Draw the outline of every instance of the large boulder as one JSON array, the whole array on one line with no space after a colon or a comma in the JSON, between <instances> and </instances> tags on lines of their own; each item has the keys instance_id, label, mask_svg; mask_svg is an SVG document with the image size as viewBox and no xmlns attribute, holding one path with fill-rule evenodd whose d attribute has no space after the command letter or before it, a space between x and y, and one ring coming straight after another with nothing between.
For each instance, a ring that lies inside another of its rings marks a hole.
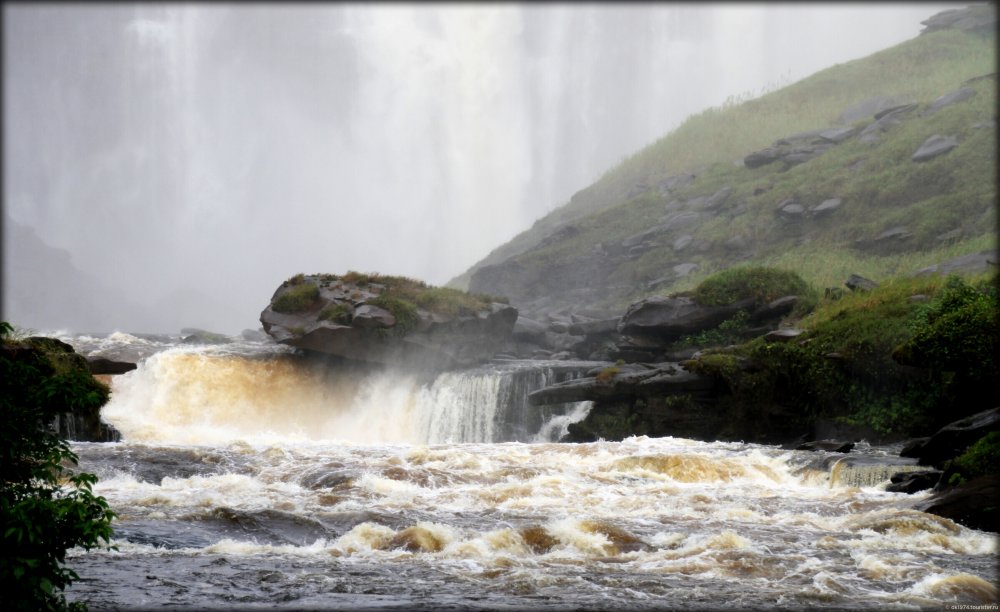
<instances>
[{"instance_id":1,"label":"large boulder","mask_svg":"<svg viewBox=\"0 0 1000 612\"><path fill-rule=\"evenodd\" d=\"M423 369L441 369L469 366L490 359L510 344L518 314L516 309L489 296L470 294L453 289L432 287L409 278L349 273L345 275L298 275L280 285L259 317L265 332L280 343L309 351L362 362L411 366Z\"/></svg>"},{"instance_id":2,"label":"large boulder","mask_svg":"<svg viewBox=\"0 0 1000 612\"><path fill-rule=\"evenodd\" d=\"M752 308L754 300L749 298L733 304L724 306L703 306L690 297L684 296L667 297L661 296L654 296L640 300L630 305L618 324L618 330L622 335L655 337L664 340L672 340L712 328L735 315L738 311Z\"/></svg>"},{"instance_id":3,"label":"large boulder","mask_svg":"<svg viewBox=\"0 0 1000 612\"><path fill-rule=\"evenodd\" d=\"M977 477L970 481L934 494L916 506L916 509L943 517L971 528L995 533L1000 532L1000 510L996 502L1000 493L1000 477L994 474L990 474Z\"/></svg>"},{"instance_id":4,"label":"large boulder","mask_svg":"<svg viewBox=\"0 0 1000 612\"><path fill-rule=\"evenodd\" d=\"M958 420L943 427L923 443L912 444L900 452L901 456L918 458L920 465L941 466L944 462L961 454L971 445L987 434L993 431L1000 431L1000 408L993 408Z\"/></svg>"}]
</instances>

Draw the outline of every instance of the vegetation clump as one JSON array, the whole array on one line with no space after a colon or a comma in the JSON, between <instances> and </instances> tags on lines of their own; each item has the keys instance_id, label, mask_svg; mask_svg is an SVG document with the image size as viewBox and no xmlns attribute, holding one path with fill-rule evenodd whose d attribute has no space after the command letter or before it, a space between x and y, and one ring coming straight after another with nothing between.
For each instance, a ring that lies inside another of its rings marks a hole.
<instances>
[{"instance_id":1,"label":"vegetation clump","mask_svg":"<svg viewBox=\"0 0 1000 612\"><path fill-rule=\"evenodd\" d=\"M351 310L346 304L337 304L326 307L322 310L317 318L322 321L330 321L339 324L349 324L351 320L352 314Z\"/></svg>"},{"instance_id":2,"label":"vegetation clump","mask_svg":"<svg viewBox=\"0 0 1000 612\"><path fill-rule=\"evenodd\" d=\"M719 349L687 363L689 369L718 377L731 393L723 402L733 412L752 414L785 413L807 425L818 417L832 418L855 426L871 428L876 434L896 438L924 435L957 418L997 404L1000 398L995 382L1000 376L996 360L996 291L983 290L993 282L982 278L977 289L959 278L922 277L889 281L868 292L851 293L838 300L824 300L816 310L798 322L805 333L793 342L770 342L761 337L728 349ZM735 367L724 355L742 358L753 367ZM931 297L929 303L910 298L919 295ZM900 354L908 355L902 364Z\"/></svg>"},{"instance_id":3,"label":"vegetation clump","mask_svg":"<svg viewBox=\"0 0 1000 612\"><path fill-rule=\"evenodd\" d=\"M109 544L112 534L111 523L115 515L104 498L92 494L92 487L98 480L93 474L72 472L67 466L76 465L78 459L67 442L54 431L52 424L57 416L79 410L98 410L108 399L108 389L92 377L86 369L68 367L66 360L50 361L45 351L12 338L13 327L0 321L0 413L3 417L0 429L0 514L4 554L0 564L0 589L11 610L31 610L86 609L83 603L67 604L63 590L80 577L65 565L66 551L77 546L87 550Z\"/></svg>"},{"instance_id":4,"label":"vegetation clump","mask_svg":"<svg viewBox=\"0 0 1000 612\"><path fill-rule=\"evenodd\" d=\"M384 294L367 300L367 303L384 309L391 313L395 319L395 325L392 326L392 333L399 335L403 335L416 328L420 321L416 306L409 301L395 297L391 295Z\"/></svg>"},{"instance_id":5,"label":"vegetation clump","mask_svg":"<svg viewBox=\"0 0 1000 612\"><path fill-rule=\"evenodd\" d=\"M784 296L793 295L810 297L815 295L815 291L795 272L760 266L737 266L718 273L704 280L693 291L693 298L702 305L711 306L719 306L730 305L747 298L753 298L755 304L762 305Z\"/></svg>"},{"instance_id":6,"label":"vegetation clump","mask_svg":"<svg viewBox=\"0 0 1000 612\"><path fill-rule=\"evenodd\" d=\"M314 304L319 297L319 287L311 283L294 284L294 285L276 298L270 307L276 312L283 313L289 313L300 312L307 309Z\"/></svg>"}]
</instances>

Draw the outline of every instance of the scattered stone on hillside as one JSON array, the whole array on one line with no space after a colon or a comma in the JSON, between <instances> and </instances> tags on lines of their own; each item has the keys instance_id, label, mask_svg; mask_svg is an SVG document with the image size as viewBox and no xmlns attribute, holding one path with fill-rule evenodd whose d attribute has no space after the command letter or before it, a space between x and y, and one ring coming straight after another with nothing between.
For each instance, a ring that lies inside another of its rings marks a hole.
<instances>
[{"instance_id":1,"label":"scattered stone on hillside","mask_svg":"<svg viewBox=\"0 0 1000 612\"><path fill-rule=\"evenodd\" d=\"M821 131L818 135L819 138L826 140L834 144L838 144L845 141L853 135L856 131L856 128L847 126L849 127L845 127L831 128Z\"/></svg>"},{"instance_id":2,"label":"scattered stone on hillside","mask_svg":"<svg viewBox=\"0 0 1000 612\"><path fill-rule=\"evenodd\" d=\"M843 201L841 198L830 198L813 207L808 211L811 216L823 216L831 213L836 210L842 205Z\"/></svg>"},{"instance_id":3,"label":"scattered stone on hillside","mask_svg":"<svg viewBox=\"0 0 1000 612\"><path fill-rule=\"evenodd\" d=\"M885 490L888 492L895 492L911 494L916 492L933 488L937 484L940 479L942 472L938 470L925 470L921 471L898 472L890 477L891 484L887 485Z\"/></svg>"},{"instance_id":4,"label":"scattered stone on hillside","mask_svg":"<svg viewBox=\"0 0 1000 612\"><path fill-rule=\"evenodd\" d=\"M679 264L673 266L672 269L676 276L681 278L689 275L693 272L699 268L698 264L690 262L687 262Z\"/></svg>"},{"instance_id":5,"label":"scattered stone on hillside","mask_svg":"<svg viewBox=\"0 0 1000 612\"><path fill-rule=\"evenodd\" d=\"M660 232L690 226L700 221L704 218L703 214L696 211L682 211L669 214L659 219L660 224L658 227Z\"/></svg>"},{"instance_id":6,"label":"scattered stone on hillside","mask_svg":"<svg viewBox=\"0 0 1000 612\"><path fill-rule=\"evenodd\" d=\"M696 177L696 175L691 173L682 173L680 174L674 175L660 181L657 185L657 187L660 193L665 196L671 192L682 188L691 183Z\"/></svg>"},{"instance_id":7,"label":"scattered stone on hillside","mask_svg":"<svg viewBox=\"0 0 1000 612\"><path fill-rule=\"evenodd\" d=\"M933 114L942 109L953 104L970 99L976 95L977 91L970 87L963 87L955 91L943 95L931 102L925 110L921 114L924 116Z\"/></svg>"},{"instance_id":8,"label":"scattered stone on hillside","mask_svg":"<svg viewBox=\"0 0 1000 612\"><path fill-rule=\"evenodd\" d=\"M996 121L992 119L987 121L978 122L972 125L973 129L986 129L991 130L996 128Z\"/></svg>"},{"instance_id":9,"label":"scattered stone on hillside","mask_svg":"<svg viewBox=\"0 0 1000 612\"><path fill-rule=\"evenodd\" d=\"M855 446L855 442L847 442L835 440L821 440L817 441L807 442L797 445L794 450L807 451L821 451L830 452L849 453Z\"/></svg>"},{"instance_id":10,"label":"scattered stone on hillside","mask_svg":"<svg viewBox=\"0 0 1000 612\"><path fill-rule=\"evenodd\" d=\"M992 269L996 269L998 260L998 254L996 250L985 250L957 257L942 263L923 268L916 273L917 276L925 276L935 274L947 275L953 273L977 273Z\"/></svg>"},{"instance_id":11,"label":"scattered stone on hillside","mask_svg":"<svg viewBox=\"0 0 1000 612\"><path fill-rule=\"evenodd\" d=\"M920 35L946 29L956 29L968 32L993 30L996 26L996 6L992 3L984 3L957 9L950 9L936 14L920 23L925 26L921 31Z\"/></svg>"},{"instance_id":12,"label":"scattered stone on hillside","mask_svg":"<svg viewBox=\"0 0 1000 612\"><path fill-rule=\"evenodd\" d=\"M908 114L915 110L919 106L913 103L894 107L880 112L875 115L875 121L864 128L857 138L862 142L871 143L877 142L881 139L881 135L902 122Z\"/></svg>"},{"instance_id":13,"label":"scattered stone on hillside","mask_svg":"<svg viewBox=\"0 0 1000 612\"><path fill-rule=\"evenodd\" d=\"M895 226L882 232L874 238L872 242L876 245L881 245L906 241L912 238L912 233L904 226Z\"/></svg>"},{"instance_id":14,"label":"scattered stone on hillside","mask_svg":"<svg viewBox=\"0 0 1000 612\"><path fill-rule=\"evenodd\" d=\"M858 121L872 117L884 110L892 108L897 108L901 105L910 103L913 101L897 96L878 96L853 104L842 112L837 119L837 123L844 124L852 124Z\"/></svg>"},{"instance_id":15,"label":"scattered stone on hillside","mask_svg":"<svg viewBox=\"0 0 1000 612\"><path fill-rule=\"evenodd\" d=\"M625 199L628 200L633 198L641 194L648 192L650 188L647 184L643 183L638 183L640 184L633 185L626 194Z\"/></svg>"},{"instance_id":16,"label":"scattered stone on hillside","mask_svg":"<svg viewBox=\"0 0 1000 612\"><path fill-rule=\"evenodd\" d=\"M943 233L935 237L935 241L947 243L961 238L963 232L961 228L957 228Z\"/></svg>"},{"instance_id":17,"label":"scattered stone on hillside","mask_svg":"<svg viewBox=\"0 0 1000 612\"><path fill-rule=\"evenodd\" d=\"M869 291L879 286L876 282L856 274L851 274L844 284L853 291Z\"/></svg>"},{"instance_id":18,"label":"scattered stone on hillside","mask_svg":"<svg viewBox=\"0 0 1000 612\"><path fill-rule=\"evenodd\" d=\"M826 287L824 290L824 297L831 300L838 300L844 297L845 293L843 289L839 287Z\"/></svg>"},{"instance_id":19,"label":"scattered stone on hillside","mask_svg":"<svg viewBox=\"0 0 1000 612\"><path fill-rule=\"evenodd\" d=\"M366 278L353 281L331 275L303 275L284 283L277 289L260 317L265 332L280 343L305 350L368 363L412 365L429 369L458 367L476 364L491 358L513 340L512 331L518 316L517 310L506 304L471 299L455 311L428 311L394 295L389 277L382 277L382 282L369 282ZM406 291L432 290L415 284ZM383 297L380 303L368 302Z\"/></svg>"},{"instance_id":20,"label":"scattered stone on hillside","mask_svg":"<svg viewBox=\"0 0 1000 612\"><path fill-rule=\"evenodd\" d=\"M958 420L944 426L922 444L914 444L902 450L900 456L917 458L920 465L932 465L940 468L944 462L960 455L971 445L987 434L993 431L1000 431L1000 408L992 408Z\"/></svg>"},{"instance_id":21,"label":"scattered stone on hillside","mask_svg":"<svg viewBox=\"0 0 1000 612\"><path fill-rule=\"evenodd\" d=\"M725 186L706 199L702 207L705 210L714 210L725 204L733 191L732 187Z\"/></svg>"},{"instance_id":22,"label":"scattered stone on hillside","mask_svg":"<svg viewBox=\"0 0 1000 612\"><path fill-rule=\"evenodd\" d=\"M512 331L514 338L521 341L539 345L543 345L545 341L545 334L549 327L535 320L519 316Z\"/></svg>"},{"instance_id":23,"label":"scattered stone on hillside","mask_svg":"<svg viewBox=\"0 0 1000 612\"><path fill-rule=\"evenodd\" d=\"M690 245L693 239L691 235L685 234L676 238L673 242L671 246L674 251L680 251Z\"/></svg>"},{"instance_id":24,"label":"scattered stone on hillside","mask_svg":"<svg viewBox=\"0 0 1000 612\"><path fill-rule=\"evenodd\" d=\"M913 162L924 162L949 152L958 145L957 139L953 136L932 135L918 149L911 158Z\"/></svg>"},{"instance_id":25,"label":"scattered stone on hillside","mask_svg":"<svg viewBox=\"0 0 1000 612\"><path fill-rule=\"evenodd\" d=\"M723 243L723 247L728 251L736 251L744 248L748 246L748 241L743 234L736 234L726 239Z\"/></svg>"},{"instance_id":26,"label":"scattered stone on hillside","mask_svg":"<svg viewBox=\"0 0 1000 612\"><path fill-rule=\"evenodd\" d=\"M797 219L802 217L806 211L805 207L793 199L788 199L779 204L778 213L785 218Z\"/></svg>"},{"instance_id":27,"label":"scattered stone on hillside","mask_svg":"<svg viewBox=\"0 0 1000 612\"><path fill-rule=\"evenodd\" d=\"M777 342L785 343L794 340L804 333L803 330L790 328L785 328L783 329L773 330L764 335L765 341L774 343Z\"/></svg>"},{"instance_id":28,"label":"scattered stone on hillside","mask_svg":"<svg viewBox=\"0 0 1000 612\"><path fill-rule=\"evenodd\" d=\"M970 528L997 533L1000 532L1000 510L995 502L1000 496L1000 478L995 473L975 478L965 483L934 494L914 508L918 510L946 518Z\"/></svg>"}]
</instances>

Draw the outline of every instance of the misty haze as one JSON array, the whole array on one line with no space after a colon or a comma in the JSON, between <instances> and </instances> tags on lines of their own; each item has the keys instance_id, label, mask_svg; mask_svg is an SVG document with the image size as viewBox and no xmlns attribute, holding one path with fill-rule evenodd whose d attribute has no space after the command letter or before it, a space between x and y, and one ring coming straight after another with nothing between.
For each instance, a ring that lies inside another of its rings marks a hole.
<instances>
[{"instance_id":1,"label":"misty haze","mask_svg":"<svg viewBox=\"0 0 1000 612\"><path fill-rule=\"evenodd\" d=\"M279 281L299 272L380 271L443 285L555 208L621 160L668 132L690 115L735 96L758 95L830 65L857 58L916 35L921 20L941 9L930 4L758 5L449 5L87 4L4 3L3 317L24 327L86 331L174 332L187 325L231 333L257 326L257 315Z\"/></svg>"}]
</instances>

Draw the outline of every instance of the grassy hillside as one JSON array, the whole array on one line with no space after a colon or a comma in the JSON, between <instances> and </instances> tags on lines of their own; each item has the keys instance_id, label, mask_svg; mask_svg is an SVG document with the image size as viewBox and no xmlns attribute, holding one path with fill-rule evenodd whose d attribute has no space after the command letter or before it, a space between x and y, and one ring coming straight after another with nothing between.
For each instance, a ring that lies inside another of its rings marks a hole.
<instances>
[{"instance_id":1,"label":"grassy hillside","mask_svg":"<svg viewBox=\"0 0 1000 612\"><path fill-rule=\"evenodd\" d=\"M738 263L752 262L794 270L816 286L837 286L852 272L878 280L912 272L950 257L996 247L996 54L994 33L976 34L947 30L926 34L866 58L831 67L797 83L752 100L735 100L692 117L673 131L608 171L603 177L449 284L508 296L515 306L529 305L546 296L545 308L585 305L616 309L646 295L689 289L711 273ZM920 105L876 142L862 142L857 134L875 119L870 115L851 123L855 135L810 161L786 169L780 162L751 169L742 164L745 156L791 134L840 125L843 111L874 97L890 97ZM960 144L947 154L920 164L910 158L929 136L953 135ZM843 203L828 215L790 219L776 208L792 200L807 210L836 197ZM928 115L923 112L933 99L964 86L975 89L976 96ZM672 223L671 214L700 213L641 240L642 249L629 248L640 233ZM690 184L668 191L657 186L682 172L697 175ZM722 206L700 210L698 197L708 198L727 187L730 191ZM896 227L905 231L898 240L878 238ZM673 268L685 263L683 274Z\"/></svg>"}]
</instances>

